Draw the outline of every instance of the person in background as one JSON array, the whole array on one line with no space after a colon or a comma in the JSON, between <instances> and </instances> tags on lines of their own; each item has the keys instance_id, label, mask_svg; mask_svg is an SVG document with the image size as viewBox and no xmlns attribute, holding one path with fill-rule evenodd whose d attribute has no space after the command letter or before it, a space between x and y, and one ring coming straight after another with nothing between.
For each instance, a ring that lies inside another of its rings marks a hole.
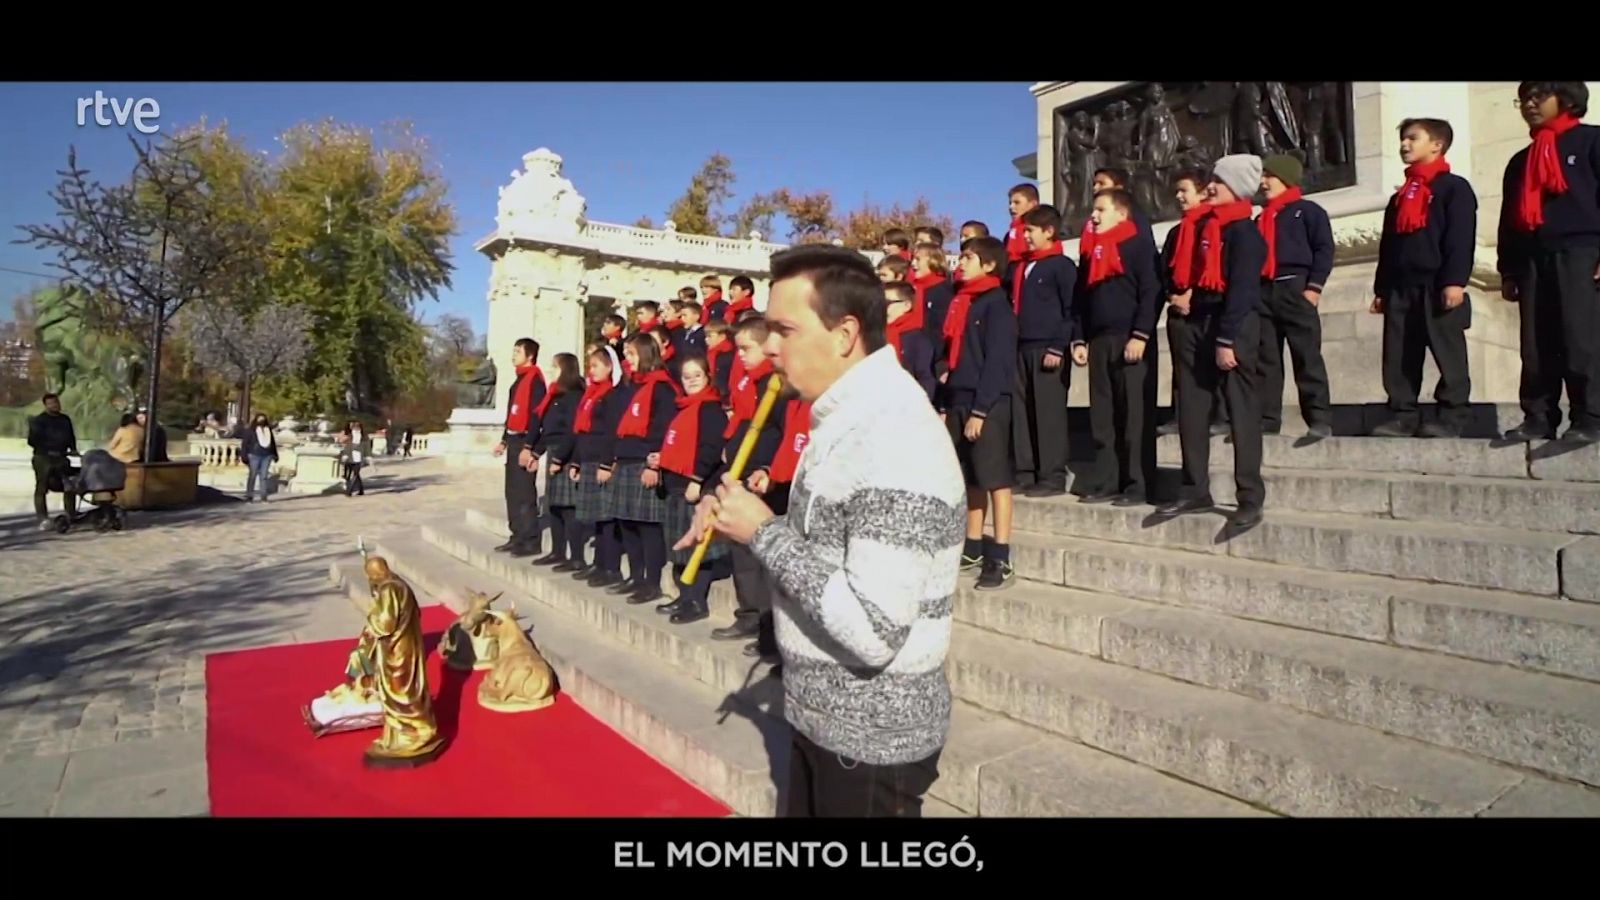
<instances>
[{"instance_id":1,"label":"person in background","mask_svg":"<svg viewBox=\"0 0 1600 900\"><path fill-rule=\"evenodd\" d=\"M341 446L340 457L342 465L346 496L359 495L364 496L364 486L361 476L361 470L367 465L371 452L371 439L360 422L350 420L338 439Z\"/></svg>"},{"instance_id":2,"label":"person in background","mask_svg":"<svg viewBox=\"0 0 1600 900\"><path fill-rule=\"evenodd\" d=\"M1256 222L1267 246L1267 260L1262 272L1261 343L1259 355L1260 383L1258 392L1264 434L1281 432L1285 367L1283 345L1287 343L1300 403L1300 412L1313 439L1321 440L1332 435L1330 387L1322 352L1322 333L1319 309L1320 295L1332 270L1335 252L1329 215L1320 205L1302 196L1303 165L1296 156L1281 154L1264 158L1262 188L1268 201Z\"/></svg>"},{"instance_id":3,"label":"person in background","mask_svg":"<svg viewBox=\"0 0 1600 900\"><path fill-rule=\"evenodd\" d=\"M908 263L911 261L911 248L912 238L904 229L896 227L888 230L883 234L882 247L885 259L898 258Z\"/></svg>"},{"instance_id":4,"label":"person in background","mask_svg":"<svg viewBox=\"0 0 1600 900\"><path fill-rule=\"evenodd\" d=\"M580 370L577 355L559 352L554 358L558 377L550 386L542 409L537 411L542 428L533 448L534 466L547 465L546 494L546 518L550 524L553 539L550 553L532 562L534 566L550 565L557 572L572 572L581 565L583 544L587 536L581 533L576 519L575 484L562 473L572 460L576 439L574 428L577 413L585 388L585 379Z\"/></svg>"},{"instance_id":5,"label":"person in background","mask_svg":"<svg viewBox=\"0 0 1600 900\"><path fill-rule=\"evenodd\" d=\"M697 354L685 357L681 366L684 394L675 401L678 409L666 433L659 459L660 469L667 490L664 539L674 540L692 527L695 506L699 503L707 480L718 469L725 442L723 434L728 420L705 357ZM730 576L727 542L712 542L704 560L705 568L693 584L685 584L683 576L694 550L669 549L667 559L671 564L678 597L655 608L674 624L690 624L709 616L708 597L712 582Z\"/></svg>"},{"instance_id":6,"label":"person in background","mask_svg":"<svg viewBox=\"0 0 1600 900\"><path fill-rule=\"evenodd\" d=\"M69 466L68 457L77 454L75 433L71 418L62 412L59 395L47 392L42 399L45 411L29 420L28 444L33 451L32 464L35 477L34 504L36 516L42 530L51 528L46 499L52 479L59 485ZM76 496L64 492L63 497L64 510L69 517L76 513Z\"/></svg>"},{"instance_id":7,"label":"person in background","mask_svg":"<svg viewBox=\"0 0 1600 900\"><path fill-rule=\"evenodd\" d=\"M896 255L886 256L879 262L876 272L880 282L887 284L907 281L911 270L911 261L897 253Z\"/></svg>"},{"instance_id":8,"label":"person in background","mask_svg":"<svg viewBox=\"0 0 1600 900\"><path fill-rule=\"evenodd\" d=\"M144 430L138 423L136 414L126 412L121 418L119 425L112 436L106 448L107 452L114 458L126 464L140 461L144 447Z\"/></svg>"},{"instance_id":9,"label":"person in background","mask_svg":"<svg viewBox=\"0 0 1600 900\"><path fill-rule=\"evenodd\" d=\"M509 389L507 413L501 440L492 451L495 457L506 457L503 489L510 539L495 549L519 558L536 555L541 541L539 522L536 472L528 469L533 459L532 446L537 442L541 425L538 412L544 405L548 391L547 383L538 365L539 345L535 338L523 337L514 342L511 357L516 377Z\"/></svg>"},{"instance_id":10,"label":"person in background","mask_svg":"<svg viewBox=\"0 0 1600 900\"><path fill-rule=\"evenodd\" d=\"M887 316L886 339L895 350L903 366L926 391L930 403L934 403L937 383L933 368L938 349L936 343L921 327L922 323L913 314L916 309L916 291L912 285L905 282L884 283Z\"/></svg>"},{"instance_id":11,"label":"person in background","mask_svg":"<svg viewBox=\"0 0 1600 900\"><path fill-rule=\"evenodd\" d=\"M266 414L257 412L254 416L251 427L245 429L241 439L241 452L249 469L246 491L246 502L256 502L255 487L259 480L261 501L265 502L269 493L269 475L271 465L280 460L274 434Z\"/></svg>"},{"instance_id":12,"label":"person in background","mask_svg":"<svg viewBox=\"0 0 1600 900\"><path fill-rule=\"evenodd\" d=\"M153 429L153 447L145 462L169 462L170 458L168 454L167 437L164 429L150 415L147 407L142 406L137 410L136 417L137 424L148 433ZM218 434L225 434L220 429Z\"/></svg>"}]
</instances>

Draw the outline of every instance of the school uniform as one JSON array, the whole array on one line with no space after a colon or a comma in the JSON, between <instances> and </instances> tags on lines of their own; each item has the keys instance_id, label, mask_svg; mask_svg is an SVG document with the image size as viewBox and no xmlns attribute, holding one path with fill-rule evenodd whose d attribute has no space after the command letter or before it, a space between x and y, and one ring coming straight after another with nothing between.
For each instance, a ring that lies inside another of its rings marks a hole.
<instances>
[{"instance_id":1,"label":"school uniform","mask_svg":"<svg viewBox=\"0 0 1600 900\"><path fill-rule=\"evenodd\" d=\"M1011 488L1016 480L1012 457L1011 398L1016 382L1017 321L1008 292L993 275L963 285L947 316L945 357L948 373L947 425L968 486L993 491ZM969 418L981 418L985 423L977 442L966 440L965 429Z\"/></svg>"},{"instance_id":2,"label":"school uniform","mask_svg":"<svg viewBox=\"0 0 1600 900\"><path fill-rule=\"evenodd\" d=\"M720 397L724 398L725 408L730 394L731 386L730 381L737 352L731 338L726 338L717 348L707 348L705 352L711 372L711 380Z\"/></svg>"},{"instance_id":3,"label":"school uniform","mask_svg":"<svg viewBox=\"0 0 1600 900\"><path fill-rule=\"evenodd\" d=\"M552 548L546 556L534 561L536 565L557 565L559 571L573 571L581 565L583 543L587 535L580 533L576 519L574 486L565 469L575 450L576 436L573 430L577 411L582 395L582 391L557 391L550 397L541 419L541 432L533 451L547 471L550 466L559 466L558 472L546 478L546 519L551 527L553 538Z\"/></svg>"},{"instance_id":4,"label":"school uniform","mask_svg":"<svg viewBox=\"0 0 1600 900\"><path fill-rule=\"evenodd\" d=\"M580 476L574 487L574 513L578 526L591 525L596 539L595 561L591 564L574 572L574 578L587 579L591 586L606 586L620 581L622 547L619 528L609 509L609 497L615 485L614 479L601 483L597 477L601 471L612 472L616 453L616 429L627 407L632 392L608 382L602 386L588 385L575 417L573 454L568 473L576 466ZM589 408L586 421L585 405Z\"/></svg>"},{"instance_id":5,"label":"school uniform","mask_svg":"<svg viewBox=\"0 0 1600 900\"><path fill-rule=\"evenodd\" d=\"M1058 242L1048 254L1033 253L1014 270L1010 296L1016 317L1018 390L1013 396L1015 467L1019 480L1033 483L1036 493L1065 493L1068 475L1069 445L1067 410L1072 363L1068 352L1077 336L1073 296L1080 273L1076 263L1063 254ZM1054 370L1044 368L1044 357L1054 355L1059 362ZM1142 264L1152 266L1148 257Z\"/></svg>"},{"instance_id":6,"label":"school uniform","mask_svg":"<svg viewBox=\"0 0 1600 900\"><path fill-rule=\"evenodd\" d=\"M729 303L720 290L707 295L702 302L704 321L708 322L719 319L725 319Z\"/></svg>"},{"instance_id":7,"label":"school uniform","mask_svg":"<svg viewBox=\"0 0 1600 900\"><path fill-rule=\"evenodd\" d=\"M721 316L725 322L731 325L737 324L739 316L747 310L755 310L754 294L750 294L738 302L722 302Z\"/></svg>"},{"instance_id":8,"label":"school uniform","mask_svg":"<svg viewBox=\"0 0 1600 900\"><path fill-rule=\"evenodd\" d=\"M517 461L523 449L532 449L538 440L541 424L537 411L545 399L548 388L538 366L531 365L521 368L509 389L508 411L501 440L505 447L504 496L511 539L499 548L519 557L537 554L542 537L539 525L536 473L522 468Z\"/></svg>"},{"instance_id":9,"label":"school uniform","mask_svg":"<svg viewBox=\"0 0 1600 900\"><path fill-rule=\"evenodd\" d=\"M771 623L771 585L765 570L746 545L730 546L728 564L732 571L737 603L734 622L730 625L712 630L712 638L720 640L745 640L766 633ZM772 372L770 363L764 363L755 372L742 372L734 386L731 401L732 413L729 417L721 459L707 481L719 486L744 442L755 413L771 379L777 376ZM772 410L757 437L742 474L745 482L757 470L770 468L783 437L784 419L781 403Z\"/></svg>"},{"instance_id":10,"label":"school uniform","mask_svg":"<svg viewBox=\"0 0 1600 900\"><path fill-rule=\"evenodd\" d=\"M653 373L636 375L627 407L617 428L616 458L608 511L621 527L623 545L629 564L628 582L610 587L610 592L617 595L630 594L629 603L652 602L660 597L660 575L665 562L665 548L662 524L666 518L666 488L659 479L655 487L647 487L641 481L650 454L659 452L676 411L676 400L680 392L669 378L655 379ZM631 423L637 423L643 434L626 433Z\"/></svg>"},{"instance_id":11,"label":"school uniform","mask_svg":"<svg viewBox=\"0 0 1600 900\"><path fill-rule=\"evenodd\" d=\"M1158 344L1153 341L1163 281L1156 278L1158 257L1154 242L1128 220L1126 229L1114 228L1097 241L1085 241L1086 251L1081 266L1083 291L1076 305L1078 344L1087 346L1091 432L1095 446L1094 464L1086 475L1085 499L1095 502L1121 497L1121 506L1143 503L1152 494L1156 467L1154 417ZM1133 338L1146 342L1142 358L1136 362L1125 361L1126 346Z\"/></svg>"},{"instance_id":12,"label":"school uniform","mask_svg":"<svg viewBox=\"0 0 1600 900\"><path fill-rule=\"evenodd\" d=\"M934 404L938 386L934 369L937 352L935 344L922 329L911 329L899 334L897 352L902 366L920 385L928 397L930 404Z\"/></svg>"},{"instance_id":13,"label":"school uniform","mask_svg":"<svg viewBox=\"0 0 1600 900\"><path fill-rule=\"evenodd\" d=\"M1466 332L1472 316L1470 295L1454 310L1444 308L1443 293L1447 286L1467 287L1473 267L1477 210L1476 194L1467 180L1448 171L1447 164L1430 178L1408 176L1407 184L1390 199L1385 214L1372 295L1383 300L1383 380L1392 419L1374 431L1376 435L1405 436L1417 434L1420 421L1418 399L1423 386L1423 361L1430 350L1440 373L1435 395L1439 408L1439 420L1426 434L1449 436L1460 434L1469 414L1470 378ZM1402 218L1401 203L1408 207Z\"/></svg>"},{"instance_id":14,"label":"school uniform","mask_svg":"<svg viewBox=\"0 0 1600 900\"><path fill-rule=\"evenodd\" d=\"M678 352L679 357L691 355L704 355L706 351L707 336L704 326L697 325L684 328Z\"/></svg>"},{"instance_id":15,"label":"school uniform","mask_svg":"<svg viewBox=\"0 0 1600 900\"><path fill-rule=\"evenodd\" d=\"M1304 297L1307 290L1321 293L1333 269L1334 248L1330 220L1325 210L1313 201L1301 199L1298 188L1293 186L1276 200L1270 201L1256 221L1269 250L1263 268L1260 306L1261 338L1259 364L1261 371L1260 399L1263 433L1275 434L1281 431L1285 366L1283 349L1286 342L1294 367L1302 417L1310 428L1331 430L1331 406L1329 380L1322 353L1319 308Z\"/></svg>"},{"instance_id":16,"label":"school uniform","mask_svg":"<svg viewBox=\"0 0 1600 900\"><path fill-rule=\"evenodd\" d=\"M1177 356L1177 347L1182 329L1173 330L1172 323L1183 317L1174 311L1169 298L1191 289L1199 272L1192 267L1196 257L1197 233L1195 229L1199 219L1209 211L1209 206L1200 206L1197 212L1187 214L1168 231L1162 249L1159 267L1163 286L1160 301L1165 309L1167 346L1175 363ZM1173 376L1169 386L1169 402L1172 412L1171 420L1157 429L1157 434L1174 434L1178 433L1179 399L1178 380ZM1214 399L1214 416L1225 433L1225 425L1220 420L1225 409L1225 401L1219 393Z\"/></svg>"},{"instance_id":17,"label":"school uniform","mask_svg":"<svg viewBox=\"0 0 1600 900\"><path fill-rule=\"evenodd\" d=\"M708 480L719 466L724 443L723 433L728 420L714 388L709 388L696 398L679 398L676 403L678 410L663 441L661 465L667 492L664 538L678 593L678 600L657 607L658 611L670 615L672 624L684 624L705 618L708 613L707 600L710 587L716 577L717 563L728 558L729 541L713 539L702 562L702 569L694 584L684 584L682 577L695 549L676 550L671 547L692 528L695 506L684 494L691 484L699 484L706 495L714 492L716 485Z\"/></svg>"},{"instance_id":18,"label":"school uniform","mask_svg":"<svg viewBox=\"0 0 1600 900\"><path fill-rule=\"evenodd\" d=\"M1265 242L1250 216L1249 201L1240 201L1226 210L1239 217L1223 223L1216 206L1199 224L1196 271L1200 273L1192 294L1190 316L1169 319L1168 329L1178 329L1174 370L1179 382L1180 435L1187 497L1161 508L1169 515L1210 508L1209 468L1212 409L1219 387L1228 409L1233 443L1239 512L1258 517L1265 500L1265 485L1261 475L1262 441L1259 406L1260 276L1266 253ZM1237 194L1246 195L1260 180L1259 161L1253 166L1238 163L1228 170ZM1237 366L1226 373L1216 364L1218 348L1232 348Z\"/></svg>"},{"instance_id":19,"label":"school uniform","mask_svg":"<svg viewBox=\"0 0 1600 900\"><path fill-rule=\"evenodd\" d=\"M1600 260L1600 127L1557 121L1547 137L1536 137L1532 146L1516 153L1506 167L1498 245L1500 274L1516 284L1521 325L1521 373L1519 394L1526 421L1519 430L1525 439L1554 436L1561 419L1559 407L1563 385L1566 389L1572 428L1585 440L1600 440L1600 295L1594 279ZM1544 162L1534 168L1535 181L1526 179L1530 155Z\"/></svg>"}]
</instances>

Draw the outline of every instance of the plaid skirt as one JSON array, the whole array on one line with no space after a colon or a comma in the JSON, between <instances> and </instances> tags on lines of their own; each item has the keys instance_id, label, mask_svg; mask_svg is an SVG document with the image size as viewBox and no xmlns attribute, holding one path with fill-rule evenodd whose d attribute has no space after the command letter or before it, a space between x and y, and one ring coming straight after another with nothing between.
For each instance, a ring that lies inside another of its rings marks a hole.
<instances>
[{"instance_id":1,"label":"plaid skirt","mask_svg":"<svg viewBox=\"0 0 1600 900\"><path fill-rule=\"evenodd\" d=\"M667 498L664 531L669 564L683 566L688 564L693 554L694 547L682 551L674 550L673 546L693 525L694 507L689 504L682 493L674 492ZM704 559L706 563L728 556L730 552L730 544L726 539L716 538L709 546Z\"/></svg>"},{"instance_id":2,"label":"plaid skirt","mask_svg":"<svg viewBox=\"0 0 1600 900\"><path fill-rule=\"evenodd\" d=\"M577 506L577 485L571 480L567 467L563 466L561 470L555 475L547 475L545 496L546 502L546 508L551 509Z\"/></svg>"},{"instance_id":3,"label":"plaid skirt","mask_svg":"<svg viewBox=\"0 0 1600 900\"><path fill-rule=\"evenodd\" d=\"M618 463L609 482L605 510L607 518L644 523L660 523L665 520L667 491L664 484L659 482L656 488L646 488L639 480L646 467L644 461Z\"/></svg>"},{"instance_id":4,"label":"plaid skirt","mask_svg":"<svg viewBox=\"0 0 1600 900\"><path fill-rule=\"evenodd\" d=\"M575 518L578 522L593 523L607 521L614 517L606 510L609 504L608 497L616 480L603 484L598 482L597 475L599 467L597 463L581 463L581 480L573 486L573 505L575 509Z\"/></svg>"}]
</instances>

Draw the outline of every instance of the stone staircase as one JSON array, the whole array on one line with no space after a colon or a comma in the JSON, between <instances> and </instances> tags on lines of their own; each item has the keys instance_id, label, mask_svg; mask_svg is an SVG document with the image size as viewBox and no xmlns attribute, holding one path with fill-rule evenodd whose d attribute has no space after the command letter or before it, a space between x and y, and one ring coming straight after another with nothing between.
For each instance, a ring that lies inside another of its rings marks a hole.
<instances>
[{"instance_id":1,"label":"stone staircase","mask_svg":"<svg viewBox=\"0 0 1600 900\"><path fill-rule=\"evenodd\" d=\"M1220 514L1152 522L1151 510L1082 505L1074 498L1017 501L1013 557L1020 578L1008 591L959 594L948 669L958 704L928 814L1003 816L1600 816L1600 604L1600 569L1600 448L1339 437L1307 446L1288 436L1266 439L1267 521L1224 544ZM731 644L711 641L708 633L732 614L731 583L714 586L712 620L687 627L491 549L506 537L503 511L492 505L442 517L380 541L381 550L428 600L473 590L508 591L577 702L743 815L772 815L787 766L780 683ZM1220 438L1213 443L1214 487L1220 502L1232 491L1230 447ZM1167 437L1159 449L1165 466L1178 463L1177 440Z\"/></svg>"}]
</instances>

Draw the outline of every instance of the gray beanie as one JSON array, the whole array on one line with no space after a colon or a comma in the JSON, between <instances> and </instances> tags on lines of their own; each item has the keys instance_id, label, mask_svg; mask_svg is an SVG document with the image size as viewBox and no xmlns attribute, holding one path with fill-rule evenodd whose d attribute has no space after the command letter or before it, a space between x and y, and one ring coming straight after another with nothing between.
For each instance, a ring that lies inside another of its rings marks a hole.
<instances>
[{"instance_id":1,"label":"gray beanie","mask_svg":"<svg viewBox=\"0 0 1600 900\"><path fill-rule=\"evenodd\" d=\"M1254 197L1260 191L1263 168L1262 160L1255 155L1245 154L1236 154L1223 157L1216 162L1213 170L1215 179L1228 186L1238 198L1247 200Z\"/></svg>"}]
</instances>

